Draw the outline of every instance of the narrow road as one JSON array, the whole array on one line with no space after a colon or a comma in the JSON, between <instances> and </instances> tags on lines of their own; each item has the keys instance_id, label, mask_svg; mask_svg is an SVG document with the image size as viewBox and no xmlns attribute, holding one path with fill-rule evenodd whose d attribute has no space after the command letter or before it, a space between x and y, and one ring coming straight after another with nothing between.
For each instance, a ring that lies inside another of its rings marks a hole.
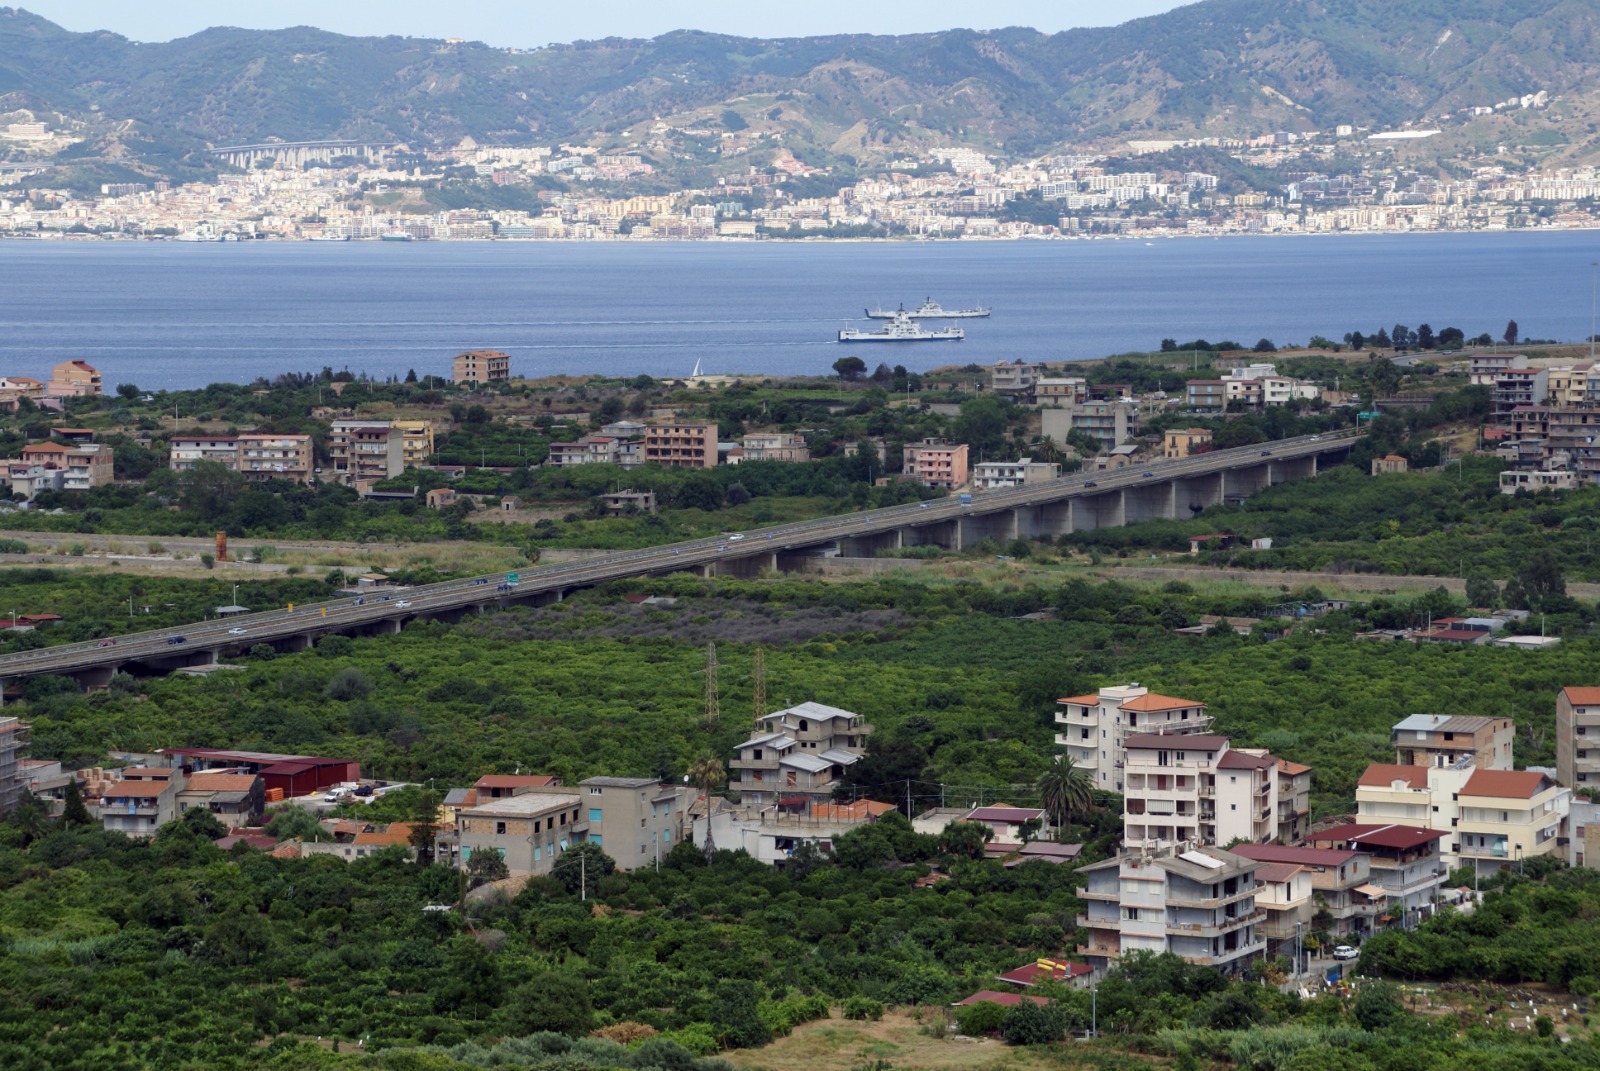
<instances>
[{"instance_id":1,"label":"narrow road","mask_svg":"<svg viewBox=\"0 0 1600 1071\"><path fill-rule=\"evenodd\" d=\"M1260 587L1286 586L1296 588L1310 585L1376 594L1413 594L1442 586L1455 595L1465 595L1464 581L1459 578L1435 576L1257 570L1196 565L1187 567L1134 566L1101 568L1094 573L1104 579L1131 578L1151 581L1224 579ZM1567 592L1571 597L1582 599L1600 599L1600 583L1568 582Z\"/></svg>"}]
</instances>

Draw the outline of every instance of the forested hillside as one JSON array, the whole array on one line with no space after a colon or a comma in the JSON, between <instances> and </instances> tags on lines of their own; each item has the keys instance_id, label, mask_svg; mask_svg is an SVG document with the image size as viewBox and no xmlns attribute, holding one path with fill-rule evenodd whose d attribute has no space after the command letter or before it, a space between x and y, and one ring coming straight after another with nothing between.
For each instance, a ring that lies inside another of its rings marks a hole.
<instances>
[{"instance_id":1,"label":"forested hillside","mask_svg":"<svg viewBox=\"0 0 1600 1071\"><path fill-rule=\"evenodd\" d=\"M147 152L183 152L198 145L338 137L442 146L467 136L498 142L606 141L641 122L674 115L705 126L765 122L795 146L866 156L951 140L1022 154L1096 136L1165 132L1241 136L1276 130L1326 130L1341 122L1379 128L1537 91L1586 97L1594 83L1597 11L1583 0L1524 0L1390 4L1362 0L1205 0L1120 26L1047 35L1021 28L876 37L855 35L765 40L683 31L648 40L612 38L517 51L412 38L345 37L308 28L262 31L217 28L172 42L139 44L110 33L71 33L20 9L0 9L0 110L23 107L62 113L98 125L133 122L115 137L149 141Z\"/></svg>"}]
</instances>

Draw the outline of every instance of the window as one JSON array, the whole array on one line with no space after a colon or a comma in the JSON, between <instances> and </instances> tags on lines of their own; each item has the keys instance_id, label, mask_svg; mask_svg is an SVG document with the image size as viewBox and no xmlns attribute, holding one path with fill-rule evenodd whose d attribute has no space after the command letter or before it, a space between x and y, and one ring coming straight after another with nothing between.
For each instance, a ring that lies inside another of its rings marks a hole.
<instances>
[{"instance_id":1,"label":"window","mask_svg":"<svg viewBox=\"0 0 1600 1071\"><path fill-rule=\"evenodd\" d=\"M565 826L567 823L567 814L563 811L559 818L559 822L561 826Z\"/></svg>"},{"instance_id":2,"label":"window","mask_svg":"<svg viewBox=\"0 0 1600 1071\"><path fill-rule=\"evenodd\" d=\"M497 821L495 824L495 831L496 835L505 835L507 831L507 824L503 821Z\"/></svg>"},{"instance_id":3,"label":"window","mask_svg":"<svg viewBox=\"0 0 1600 1071\"><path fill-rule=\"evenodd\" d=\"M601 808L590 808L588 820L592 823L601 823L603 820L602 816L603 812Z\"/></svg>"},{"instance_id":4,"label":"window","mask_svg":"<svg viewBox=\"0 0 1600 1071\"><path fill-rule=\"evenodd\" d=\"M537 833L541 832L541 828L542 822L537 819L534 823L533 831L537 834Z\"/></svg>"},{"instance_id":5,"label":"window","mask_svg":"<svg viewBox=\"0 0 1600 1071\"><path fill-rule=\"evenodd\" d=\"M645 828L647 824L646 818L641 817L640 822L640 827Z\"/></svg>"},{"instance_id":6,"label":"window","mask_svg":"<svg viewBox=\"0 0 1600 1071\"><path fill-rule=\"evenodd\" d=\"M1124 919L1128 921L1138 921L1140 908L1124 908Z\"/></svg>"},{"instance_id":7,"label":"window","mask_svg":"<svg viewBox=\"0 0 1600 1071\"><path fill-rule=\"evenodd\" d=\"M542 849L536 846L533 850L533 861L539 861L542 857Z\"/></svg>"},{"instance_id":8,"label":"window","mask_svg":"<svg viewBox=\"0 0 1600 1071\"><path fill-rule=\"evenodd\" d=\"M763 750L760 748L754 748L752 751L752 757L753 761L760 761L763 757Z\"/></svg>"},{"instance_id":9,"label":"window","mask_svg":"<svg viewBox=\"0 0 1600 1071\"><path fill-rule=\"evenodd\" d=\"M602 845L602 836L594 835L589 838L589 842L598 846Z\"/></svg>"},{"instance_id":10,"label":"window","mask_svg":"<svg viewBox=\"0 0 1600 1071\"><path fill-rule=\"evenodd\" d=\"M603 788L592 786L588 790L590 795L599 795L603 794Z\"/></svg>"},{"instance_id":11,"label":"window","mask_svg":"<svg viewBox=\"0 0 1600 1071\"><path fill-rule=\"evenodd\" d=\"M1233 804L1230 804L1230 811L1237 812L1237 803Z\"/></svg>"}]
</instances>

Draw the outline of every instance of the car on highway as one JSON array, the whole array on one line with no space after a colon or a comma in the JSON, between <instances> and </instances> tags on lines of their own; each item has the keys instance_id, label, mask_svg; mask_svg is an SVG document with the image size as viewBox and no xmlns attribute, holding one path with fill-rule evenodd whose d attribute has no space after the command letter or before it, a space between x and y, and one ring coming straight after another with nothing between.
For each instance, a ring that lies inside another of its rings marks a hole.
<instances>
[{"instance_id":1,"label":"car on highway","mask_svg":"<svg viewBox=\"0 0 1600 1071\"><path fill-rule=\"evenodd\" d=\"M113 638L107 638L99 641L97 645L99 647L108 647L115 646L117 641Z\"/></svg>"},{"instance_id":2,"label":"car on highway","mask_svg":"<svg viewBox=\"0 0 1600 1071\"><path fill-rule=\"evenodd\" d=\"M1086 481L1083 485L1084 488L1092 488L1098 486L1096 481L1089 480L1091 481Z\"/></svg>"},{"instance_id":3,"label":"car on highway","mask_svg":"<svg viewBox=\"0 0 1600 1071\"><path fill-rule=\"evenodd\" d=\"M927 509L931 508L931 504L927 502L922 502L918 504L918 509Z\"/></svg>"},{"instance_id":4,"label":"car on highway","mask_svg":"<svg viewBox=\"0 0 1600 1071\"><path fill-rule=\"evenodd\" d=\"M1153 477L1153 473L1149 471L1142 472L1142 477L1148 478Z\"/></svg>"},{"instance_id":5,"label":"car on highway","mask_svg":"<svg viewBox=\"0 0 1600 1071\"><path fill-rule=\"evenodd\" d=\"M742 534L735 533L727 537L730 542L743 540L746 537Z\"/></svg>"},{"instance_id":6,"label":"car on highway","mask_svg":"<svg viewBox=\"0 0 1600 1071\"><path fill-rule=\"evenodd\" d=\"M1315 442L1321 441L1321 435L1314 435L1310 437L1310 441Z\"/></svg>"},{"instance_id":7,"label":"car on highway","mask_svg":"<svg viewBox=\"0 0 1600 1071\"><path fill-rule=\"evenodd\" d=\"M1260 452L1260 456L1271 456L1273 451L1268 450L1263 450Z\"/></svg>"},{"instance_id":8,"label":"car on highway","mask_svg":"<svg viewBox=\"0 0 1600 1071\"><path fill-rule=\"evenodd\" d=\"M412 606L412 602L405 600L401 600L396 603L397 608L409 608Z\"/></svg>"},{"instance_id":9,"label":"car on highway","mask_svg":"<svg viewBox=\"0 0 1600 1071\"><path fill-rule=\"evenodd\" d=\"M228 635L243 635L247 633L247 629L240 627L235 627L228 629Z\"/></svg>"},{"instance_id":10,"label":"car on highway","mask_svg":"<svg viewBox=\"0 0 1600 1071\"><path fill-rule=\"evenodd\" d=\"M1360 953L1358 949L1348 945L1340 945L1334 948L1333 955L1334 960L1353 960L1359 958Z\"/></svg>"},{"instance_id":11,"label":"car on highway","mask_svg":"<svg viewBox=\"0 0 1600 1071\"><path fill-rule=\"evenodd\" d=\"M169 645L176 645L186 642L186 637L182 636L169 636L165 642Z\"/></svg>"}]
</instances>

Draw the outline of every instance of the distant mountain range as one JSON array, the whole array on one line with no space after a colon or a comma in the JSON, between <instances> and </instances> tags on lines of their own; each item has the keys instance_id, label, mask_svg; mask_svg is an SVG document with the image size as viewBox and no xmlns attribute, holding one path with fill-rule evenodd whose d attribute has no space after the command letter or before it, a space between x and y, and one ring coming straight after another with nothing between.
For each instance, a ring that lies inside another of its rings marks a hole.
<instances>
[{"instance_id":1,"label":"distant mountain range","mask_svg":"<svg viewBox=\"0 0 1600 1071\"><path fill-rule=\"evenodd\" d=\"M1328 130L1341 123L1380 129L1544 90L1562 101L1537 121L1565 126L1559 139L1578 155L1589 149L1600 59L1600 6L1592 0L1206 0L1119 26L1045 34L1022 28L888 36L849 35L766 40L682 31L647 40L607 39L525 51L411 38L343 36L308 28L266 31L217 28L167 43L141 44L111 33L73 33L24 10L0 7L0 115L24 109L77 123L92 136L80 152L154 169L188 160L207 145L347 137L428 147L460 142L638 144L673 136L656 124L704 131L701 155L712 163L723 131L781 134L784 147L815 163L866 163L919 147L959 143L1021 156L1057 147L1177 135L1250 135L1276 130ZM1503 138L1509 117L1483 137Z\"/></svg>"}]
</instances>

